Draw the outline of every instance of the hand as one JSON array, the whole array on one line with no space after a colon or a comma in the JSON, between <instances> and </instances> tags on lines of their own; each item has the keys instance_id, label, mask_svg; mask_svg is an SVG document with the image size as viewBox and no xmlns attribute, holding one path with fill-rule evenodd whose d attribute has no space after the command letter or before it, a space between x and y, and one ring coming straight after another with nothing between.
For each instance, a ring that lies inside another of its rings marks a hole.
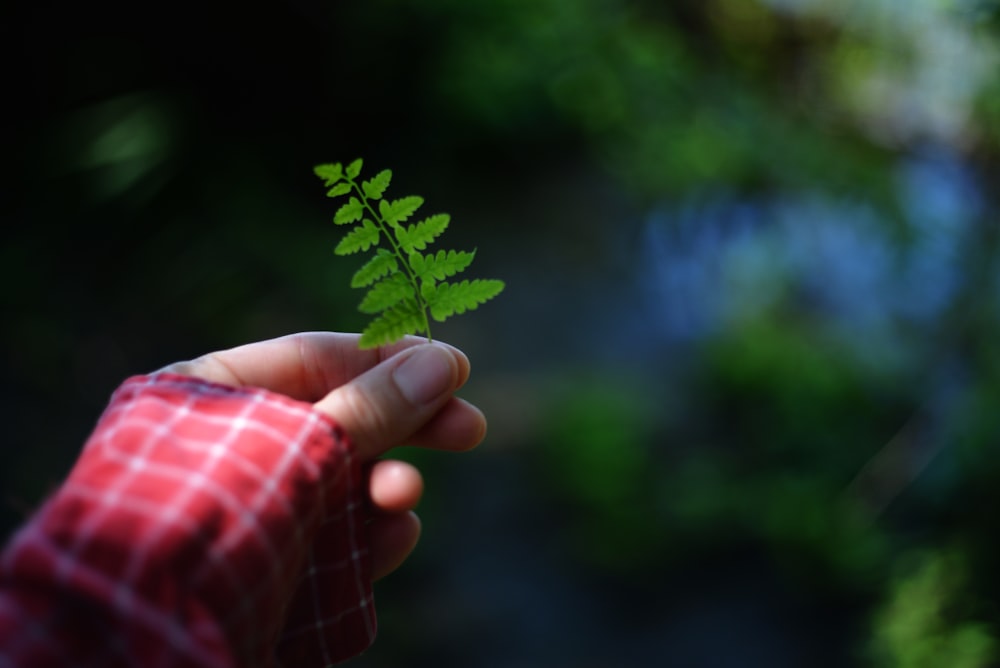
<instances>
[{"instance_id":1,"label":"hand","mask_svg":"<svg viewBox=\"0 0 1000 668\"><path fill-rule=\"evenodd\" d=\"M396 569L416 546L421 524L413 510L422 495L423 481L416 468L401 461L374 461L388 450L403 444L457 451L467 450L478 444L485 435L486 419L476 407L452 395L469 378L469 362L461 350L410 336L395 345L368 350L358 349L358 335L319 332L296 334L213 353L190 361L175 363L161 370L234 386L259 387L314 404L315 408L334 419L349 434L361 459L373 463L367 489L374 513L369 524L374 576L380 578Z\"/></svg>"}]
</instances>

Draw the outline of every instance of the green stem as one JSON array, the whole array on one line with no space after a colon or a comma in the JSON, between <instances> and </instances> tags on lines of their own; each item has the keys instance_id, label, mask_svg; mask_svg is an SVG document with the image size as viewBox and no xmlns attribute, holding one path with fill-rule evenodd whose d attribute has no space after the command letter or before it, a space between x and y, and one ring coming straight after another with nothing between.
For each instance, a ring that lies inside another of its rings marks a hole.
<instances>
[{"instance_id":1,"label":"green stem","mask_svg":"<svg viewBox=\"0 0 1000 668\"><path fill-rule=\"evenodd\" d=\"M371 214L383 233L389 241L406 272L413 289L414 296L421 311L423 319L425 332L429 343L433 341L431 334L428 315L428 305L422 296L417 278L387 223L381 217L375 209L371 206L367 197L363 191L353 179L345 178L354 189L360 197L363 205Z\"/></svg>"}]
</instances>

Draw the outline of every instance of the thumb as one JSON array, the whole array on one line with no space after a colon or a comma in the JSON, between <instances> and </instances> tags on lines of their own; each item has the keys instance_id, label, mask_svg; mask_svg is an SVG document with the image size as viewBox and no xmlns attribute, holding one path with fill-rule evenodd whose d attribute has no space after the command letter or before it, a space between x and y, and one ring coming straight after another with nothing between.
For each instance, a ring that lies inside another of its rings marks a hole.
<instances>
[{"instance_id":1,"label":"thumb","mask_svg":"<svg viewBox=\"0 0 1000 668\"><path fill-rule=\"evenodd\" d=\"M447 404L453 393L467 380L469 373L469 360L458 350L442 344L423 344L406 349L334 390L314 406L337 421L351 437L360 456L365 459L372 459L405 441L427 423Z\"/></svg>"}]
</instances>

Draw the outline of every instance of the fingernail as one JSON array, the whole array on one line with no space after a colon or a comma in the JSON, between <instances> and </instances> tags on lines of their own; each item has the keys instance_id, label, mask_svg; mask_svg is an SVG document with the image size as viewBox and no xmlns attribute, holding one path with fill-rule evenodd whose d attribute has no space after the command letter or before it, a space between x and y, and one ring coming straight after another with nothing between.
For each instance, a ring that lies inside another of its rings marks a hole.
<instances>
[{"instance_id":1,"label":"fingernail","mask_svg":"<svg viewBox=\"0 0 1000 668\"><path fill-rule=\"evenodd\" d=\"M393 371L393 378L403 396L415 406L429 403L451 389L454 381L454 367L452 355L441 347L427 344L416 349Z\"/></svg>"}]
</instances>

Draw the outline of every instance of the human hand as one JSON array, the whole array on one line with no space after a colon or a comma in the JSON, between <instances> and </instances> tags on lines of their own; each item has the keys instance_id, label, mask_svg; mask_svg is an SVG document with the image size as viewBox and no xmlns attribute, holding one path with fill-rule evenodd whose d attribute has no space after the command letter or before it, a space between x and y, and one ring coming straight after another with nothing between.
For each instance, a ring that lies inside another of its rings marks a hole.
<instances>
[{"instance_id":1,"label":"human hand","mask_svg":"<svg viewBox=\"0 0 1000 668\"><path fill-rule=\"evenodd\" d=\"M176 363L161 370L229 385L258 387L314 404L315 408L335 420L350 436L362 461L373 463L367 487L372 510L370 533L373 574L377 579L398 568L415 546L420 534L420 521L413 511L422 494L423 482L418 469L402 461L375 460L390 449L402 444L456 451L471 449L485 436L486 420L478 408L453 395L468 379L470 367L467 357L456 348L441 343L427 344L423 338L410 337L390 346L366 350L358 349L358 335L320 332L295 334L205 355L194 360Z\"/></svg>"}]
</instances>

